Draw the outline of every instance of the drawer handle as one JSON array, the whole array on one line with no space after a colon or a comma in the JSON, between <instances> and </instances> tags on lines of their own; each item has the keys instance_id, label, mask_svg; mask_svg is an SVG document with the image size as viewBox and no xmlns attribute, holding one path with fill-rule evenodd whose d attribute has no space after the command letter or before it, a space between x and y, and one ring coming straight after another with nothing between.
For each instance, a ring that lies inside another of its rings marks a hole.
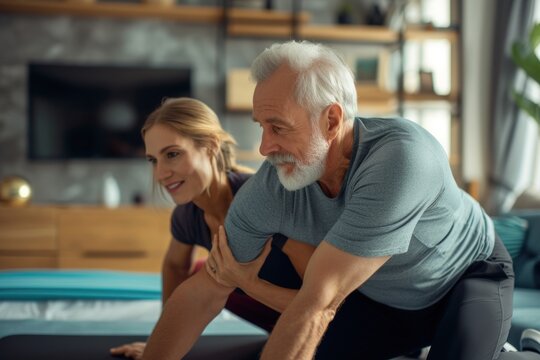
<instances>
[{"instance_id":1,"label":"drawer handle","mask_svg":"<svg viewBox=\"0 0 540 360\"><path fill-rule=\"evenodd\" d=\"M147 252L140 250L122 250L118 251L110 250L89 250L83 252L83 257L90 258L142 258L147 257Z\"/></svg>"}]
</instances>

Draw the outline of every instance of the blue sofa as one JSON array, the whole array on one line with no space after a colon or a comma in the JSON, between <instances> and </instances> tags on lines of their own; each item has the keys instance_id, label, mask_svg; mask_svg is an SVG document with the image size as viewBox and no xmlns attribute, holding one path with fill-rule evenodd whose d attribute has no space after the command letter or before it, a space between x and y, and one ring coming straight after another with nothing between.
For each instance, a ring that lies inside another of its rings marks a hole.
<instances>
[{"instance_id":1,"label":"blue sofa","mask_svg":"<svg viewBox=\"0 0 540 360\"><path fill-rule=\"evenodd\" d=\"M514 307L512 323L508 340L513 345L518 348L520 344L520 336L524 329L529 328L534 328L540 330L540 210L532 210L530 211L519 211L513 212L509 215L516 216L527 221L527 225L522 234L523 241L514 253L514 267L516 278L514 297ZM503 233L499 233L504 243Z\"/></svg>"}]
</instances>

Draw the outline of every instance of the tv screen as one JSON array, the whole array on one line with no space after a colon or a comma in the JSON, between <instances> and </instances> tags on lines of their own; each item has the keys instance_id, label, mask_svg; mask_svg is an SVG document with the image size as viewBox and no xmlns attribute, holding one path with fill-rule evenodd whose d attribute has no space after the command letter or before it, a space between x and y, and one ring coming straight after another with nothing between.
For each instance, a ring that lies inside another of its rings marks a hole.
<instances>
[{"instance_id":1,"label":"tv screen","mask_svg":"<svg viewBox=\"0 0 540 360\"><path fill-rule=\"evenodd\" d=\"M33 63L29 64L28 157L35 160L56 159L89 159L132 158L144 156L144 145L140 135L140 130L147 116L162 103L163 99L169 97L191 96L191 70L186 68L112 65L80 65Z\"/></svg>"}]
</instances>

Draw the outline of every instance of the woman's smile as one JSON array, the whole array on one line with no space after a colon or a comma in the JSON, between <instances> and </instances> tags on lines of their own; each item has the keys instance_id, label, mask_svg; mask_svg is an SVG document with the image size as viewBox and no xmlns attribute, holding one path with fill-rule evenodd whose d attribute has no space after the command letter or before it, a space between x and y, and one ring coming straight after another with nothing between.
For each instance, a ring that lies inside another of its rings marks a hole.
<instances>
[{"instance_id":1,"label":"woman's smile","mask_svg":"<svg viewBox=\"0 0 540 360\"><path fill-rule=\"evenodd\" d=\"M180 188L185 182L186 181L177 181L164 185L168 192L172 194L178 191Z\"/></svg>"}]
</instances>

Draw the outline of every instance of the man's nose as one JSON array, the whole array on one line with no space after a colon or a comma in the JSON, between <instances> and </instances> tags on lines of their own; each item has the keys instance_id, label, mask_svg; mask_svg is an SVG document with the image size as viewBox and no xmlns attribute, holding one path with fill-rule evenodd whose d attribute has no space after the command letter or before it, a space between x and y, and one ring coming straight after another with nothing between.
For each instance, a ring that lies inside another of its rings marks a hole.
<instances>
[{"instance_id":1,"label":"man's nose","mask_svg":"<svg viewBox=\"0 0 540 360\"><path fill-rule=\"evenodd\" d=\"M267 133L267 131L263 131L261 142L259 149L260 154L266 157L267 156L279 150L279 147L273 135Z\"/></svg>"}]
</instances>

